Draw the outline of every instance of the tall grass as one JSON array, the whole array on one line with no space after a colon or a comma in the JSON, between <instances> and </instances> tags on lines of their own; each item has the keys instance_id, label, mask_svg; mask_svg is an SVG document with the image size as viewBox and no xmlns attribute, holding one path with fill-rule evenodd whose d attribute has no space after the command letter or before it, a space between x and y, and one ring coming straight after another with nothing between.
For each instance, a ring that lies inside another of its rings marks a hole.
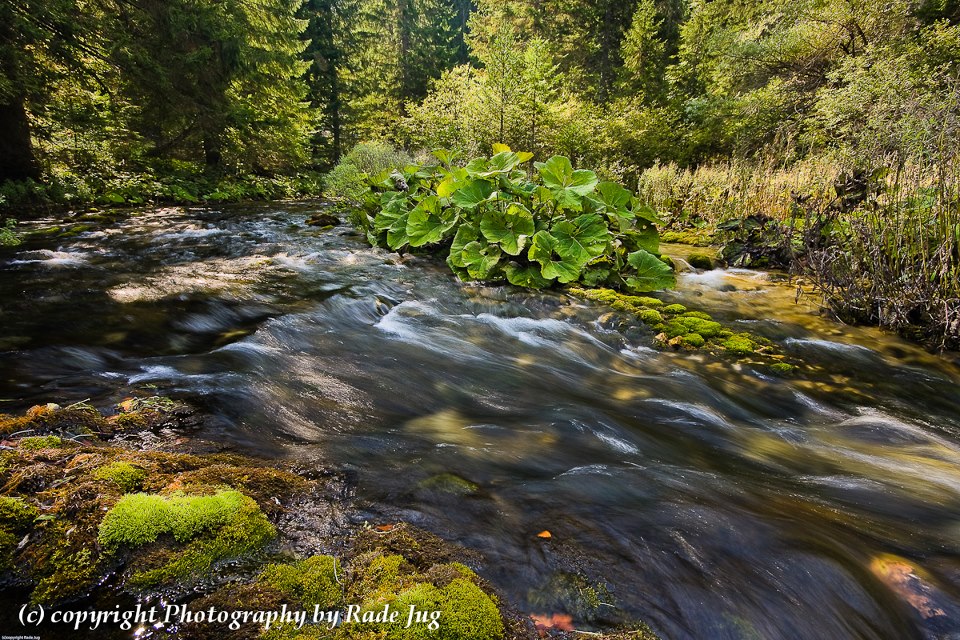
<instances>
[{"instance_id":1,"label":"tall grass","mask_svg":"<svg viewBox=\"0 0 960 640\"><path fill-rule=\"evenodd\" d=\"M928 138L919 140L916 153L882 155L878 152L808 159L788 166L769 161L749 162L741 159L683 170L673 165L654 166L639 176L639 196L657 209L670 228L712 230L725 221L755 215L769 216L781 224L783 242L791 244L785 254L793 256L791 270L807 277L822 296L825 308L842 322L881 325L935 349L960 349L960 143L955 135L944 135L944 128L934 128Z\"/></svg>"}]
</instances>

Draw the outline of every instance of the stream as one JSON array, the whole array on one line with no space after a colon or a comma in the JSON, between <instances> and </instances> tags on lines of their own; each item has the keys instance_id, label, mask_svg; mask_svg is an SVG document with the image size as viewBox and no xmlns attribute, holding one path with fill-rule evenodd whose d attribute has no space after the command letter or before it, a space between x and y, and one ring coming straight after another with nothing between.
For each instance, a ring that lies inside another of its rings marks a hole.
<instances>
[{"instance_id":1,"label":"stream","mask_svg":"<svg viewBox=\"0 0 960 640\"><path fill-rule=\"evenodd\" d=\"M0 412L17 413L34 404L85 400L103 409L142 389L191 402L212 417L195 437L227 450L343 469L355 483L361 521L410 522L482 554L481 574L523 612L572 614L578 628L601 630L631 619L643 619L665 639L960 638L960 367L880 331L839 325L817 314L815 302L769 273L720 269L680 275L678 289L657 296L711 313L715 319L769 338L808 367L787 377L708 354L657 351L651 330L607 308L556 293L457 282L443 263L372 249L346 225L324 232L303 224L319 205L275 203L247 207L147 209L65 240L35 240L0 255ZM665 246L664 251L680 259L691 249Z\"/></svg>"}]
</instances>

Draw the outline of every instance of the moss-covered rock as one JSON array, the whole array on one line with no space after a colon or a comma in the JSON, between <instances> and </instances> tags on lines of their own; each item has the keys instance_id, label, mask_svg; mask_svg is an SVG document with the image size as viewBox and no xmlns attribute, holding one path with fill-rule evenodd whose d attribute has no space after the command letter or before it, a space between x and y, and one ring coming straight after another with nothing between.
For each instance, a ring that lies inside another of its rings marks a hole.
<instances>
[{"instance_id":1,"label":"moss-covered rock","mask_svg":"<svg viewBox=\"0 0 960 640\"><path fill-rule=\"evenodd\" d=\"M339 606L343 600L343 587L340 582L343 571L336 558L326 555L320 555L287 564L272 564L267 566L258 580L307 608L317 605L324 609Z\"/></svg>"},{"instance_id":2,"label":"moss-covered rock","mask_svg":"<svg viewBox=\"0 0 960 640\"><path fill-rule=\"evenodd\" d=\"M469 495L477 492L479 488L477 484L457 475L449 473L443 473L428 478L418 483L418 489L425 491L442 493L452 495Z\"/></svg>"},{"instance_id":3,"label":"moss-covered rock","mask_svg":"<svg viewBox=\"0 0 960 640\"><path fill-rule=\"evenodd\" d=\"M746 355L754 353L757 349L758 345L749 334L741 333L728 338L722 342L721 346L729 352L739 355Z\"/></svg>"},{"instance_id":4,"label":"moss-covered rock","mask_svg":"<svg viewBox=\"0 0 960 640\"><path fill-rule=\"evenodd\" d=\"M132 573L131 583L141 586L154 586L175 579L186 579L207 572L217 560L240 556L259 549L276 535L275 529L252 499L235 490L223 490L211 495L189 495L177 494L165 496L140 493L126 495L106 514L99 528L98 540L108 553L116 553L121 547L136 548L154 542L162 535L169 534L183 548L162 548L144 558L145 567Z\"/></svg>"},{"instance_id":5,"label":"moss-covered rock","mask_svg":"<svg viewBox=\"0 0 960 640\"><path fill-rule=\"evenodd\" d=\"M95 478L116 484L124 493L132 492L141 489L146 478L146 472L142 469L124 461L116 461L103 466L96 469L93 474Z\"/></svg>"},{"instance_id":6,"label":"moss-covered rock","mask_svg":"<svg viewBox=\"0 0 960 640\"><path fill-rule=\"evenodd\" d=\"M688 256L687 261L690 266L696 269L709 270L714 268L714 262L712 258L706 254L696 253Z\"/></svg>"},{"instance_id":7,"label":"moss-covered rock","mask_svg":"<svg viewBox=\"0 0 960 640\"><path fill-rule=\"evenodd\" d=\"M699 348L704 346L706 342L704 338L701 334L697 333L690 333L685 335L684 334L682 341L684 345L695 348Z\"/></svg>"},{"instance_id":8,"label":"moss-covered rock","mask_svg":"<svg viewBox=\"0 0 960 640\"><path fill-rule=\"evenodd\" d=\"M796 365L784 362L785 356L781 355L769 340L744 332L737 333L714 320L707 312L690 309L679 303L665 305L657 299L622 294L609 289L591 289L571 288L568 292L579 297L605 304L617 311L633 315L656 332L654 344L662 349L706 350L717 355L726 354L742 358L749 357L752 364L769 365L776 373L785 373L793 369Z\"/></svg>"}]
</instances>

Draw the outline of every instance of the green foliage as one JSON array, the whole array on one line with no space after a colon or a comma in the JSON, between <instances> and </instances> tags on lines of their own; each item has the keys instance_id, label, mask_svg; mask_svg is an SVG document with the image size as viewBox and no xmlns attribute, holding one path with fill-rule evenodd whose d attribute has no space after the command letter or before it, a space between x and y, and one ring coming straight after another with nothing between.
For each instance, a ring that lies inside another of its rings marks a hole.
<instances>
[{"instance_id":1,"label":"green foliage","mask_svg":"<svg viewBox=\"0 0 960 640\"><path fill-rule=\"evenodd\" d=\"M574 170L568 158L556 156L534 166L537 172L531 176L521 168L533 154L513 152L499 144L493 156L476 158L462 168L442 164L405 167L402 172L383 171L367 178L370 192L364 198L366 208L353 217L374 245L394 250L423 249L444 255L450 267L463 279L510 282L520 286L541 288L554 283L582 282L594 287L603 283L636 291L648 291L673 286L673 272L655 254L658 245L655 218L629 191L614 183L600 182L595 172L582 169ZM437 152L438 159L449 159L449 152Z\"/></svg>"},{"instance_id":2,"label":"green foliage","mask_svg":"<svg viewBox=\"0 0 960 640\"><path fill-rule=\"evenodd\" d=\"M141 489L147 473L142 469L134 466L128 462L120 461L116 461L98 468L93 474L95 478L116 484L124 493L128 493Z\"/></svg>"},{"instance_id":3,"label":"green foliage","mask_svg":"<svg viewBox=\"0 0 960 640\"><path fill-rule=\"evenodd\" d=\"M16 220L12 219L8 219L2 224L0 224L0 246L17 246L22 242L16 231Z\"/></svg>"},{"instance_id":4,"label":"green foliage","mask_svg":"<svg viewBox=\"0 0 960 640\"><path fill-rule=\"evenodd\" d=\"M407 154L386 143L359 143L350 150L324 178L324 195L339 202L356 205L362 203L369 192L368 175L377 175L384 172L390 173L412 163L412 158Z\"/></svg>"}]
</instances>

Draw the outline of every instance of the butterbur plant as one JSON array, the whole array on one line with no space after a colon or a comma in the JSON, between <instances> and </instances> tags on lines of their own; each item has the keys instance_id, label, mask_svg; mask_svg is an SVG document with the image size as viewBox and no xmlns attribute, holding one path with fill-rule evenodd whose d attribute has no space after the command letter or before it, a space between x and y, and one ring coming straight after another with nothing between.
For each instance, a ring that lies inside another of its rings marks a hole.
<instances>
[{"instance_id":1,"label":"butterbur plant","mask_svg":"<svg viewBox=\"0 0 960 640\"><path fill-rule=\"evenodd\" d=\"M556 284L578 283L590 287L606 286L640 293L674 286L673 269L660 259L656 213L618 183L599 181L594 171L573 168L567 157L555 156L529 169L530 153L513 151L503 145L494 145L494 156L473 159L464 167L456 166L451 152L435 151L436 164L408 166L402 170L371 176L363 214L354 217L372 245L397 251L418 250L446 255L446 262L461 280L505 281L518 286L541 289Z\"/></svg>"}]
</instances>

